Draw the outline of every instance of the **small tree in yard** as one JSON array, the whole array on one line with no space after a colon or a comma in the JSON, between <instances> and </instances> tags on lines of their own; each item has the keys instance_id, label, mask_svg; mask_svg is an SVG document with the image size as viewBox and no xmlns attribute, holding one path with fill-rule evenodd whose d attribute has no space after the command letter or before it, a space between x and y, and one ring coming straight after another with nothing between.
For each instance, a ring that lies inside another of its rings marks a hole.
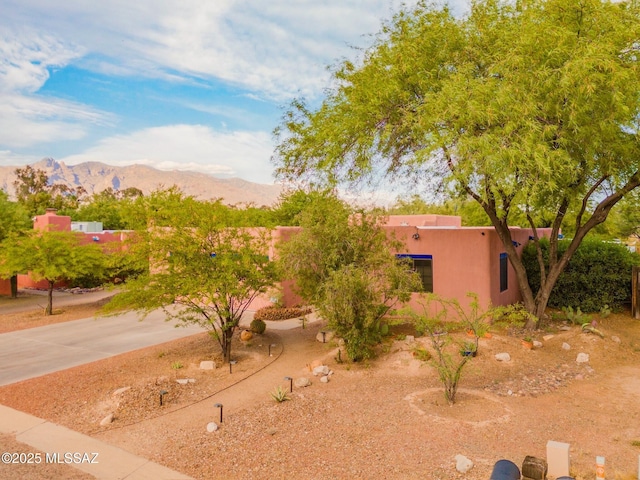
<instances>
[{"instance_id":1,"label":"small tree in yard","mask_svg":"<svg viewBox=\"0 0 640 480\"><path fill-rule=\"evenodd\" d=\"M98 245L91 244L81 245L80 241L83 235L72 232L60 231L37 231L22 236L10 235L2 244L0 250L0 276L8 278L18 273L28 273L35 281L46 280L48 284L48 300L45 314L50 316L53 312L53 290L56 282L64 280L71 280L88 274L99 275L105 264L105 256Z\"/></svg>"},{"instance_id":2,"label":"small tree in yard","mask_svg":"<svg viewBox=\"0 0 640 480\"><path fill-rule=\"evenodd\" d=\"M279 246L279 256L286 277L295 280L298 292L309 303L315 305L328 323L345 342L345 347L351 360L357 361L370 357L373 353L373 347L381 340L382 332L381 323L384 316L398 303L409 301L412 292L421 290L421 283L416 273L390 252L399 250L400 244L387 237L380 225L380 217L362 212L356 215L344 202L329 194L314 198L298 217L301 230Z\"/></svg>"},{"instance_id":3,"label":"small tree in yard","mask_svg":"<svg viewBox=\"0 0 640 480\"><path fill-rule=\"evenodd\" d=\"M153 211L148 212L149 219L156 224L145 231L137 232L134 243L130 247L129 254L138 257L138 265L149 261L149 269L137 277L126 281L121 292L105 307L105 312L114 312L123 308L132 308L145 316L160 307L167 316L167 320L174 319L184 324L196 324L205 328L220 345L225 361L230 361L232 338L242 316L253 300L272 286L277 278L275 264L268 259L270 232L264 230L239 228L226 224L223 206L218 202L199 202L189 197L175 198L176 192L158 192L152 200ZM163 195L170 201L165 209L161 206Z\"/></svg>"},{"instance_id":4,"label":"small tree in yard","mask_svg":"<svg viewBox=\"0 0 640 480\"><path fill-rule=\"evenodd\" d=\"M434 294L425 294L424 314L416 319L416 331L428 333L435 354L432 358L432 362L438 372L439 377L444 387L446 400L450 405L454 404L459 382L464 367L472 356L461 355L459 360L450 353L450 346L455 345L449 333L451 329L461 326L472 331L475 337L475 352L478 348L478 339L486 330L488 326L487 321L493 309L481 310L478 301L477 295L473 293L466 294L471 299L468 309L463 308L458 300L444 298ZM454 314L458 317L457 322L448 318L449 314ZM432 306L437 306L437 313L431 313Z\"/></svg>"}]
</instances>

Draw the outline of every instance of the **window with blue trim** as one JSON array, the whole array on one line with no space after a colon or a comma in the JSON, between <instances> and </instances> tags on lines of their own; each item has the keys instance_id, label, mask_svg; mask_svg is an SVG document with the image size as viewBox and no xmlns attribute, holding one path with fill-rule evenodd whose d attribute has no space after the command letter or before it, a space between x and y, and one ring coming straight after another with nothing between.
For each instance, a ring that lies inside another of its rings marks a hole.
<instances>
[{"instance_id":1,"label":"window with blue trim","mask_svg":"<svg viewBox=\"0 0 640 480\"><path fill-rule=\"evenodd\" d=\"M415 254L398 254L396 258L408 258L412 260L413 264L413 268L419 275L421 279L424 292L433 292L433 260L431 255Z\"/></svg>"},{"instance_id":2,"label":"window with blue trim","mask_svg":"<svg viewBox=\"0 0 640 480\"><path fill-rule=\"evenodd\" d=\"M500 293L508 289L508 258L506 253L500 253Z\"/></svg>"}]
</instances>

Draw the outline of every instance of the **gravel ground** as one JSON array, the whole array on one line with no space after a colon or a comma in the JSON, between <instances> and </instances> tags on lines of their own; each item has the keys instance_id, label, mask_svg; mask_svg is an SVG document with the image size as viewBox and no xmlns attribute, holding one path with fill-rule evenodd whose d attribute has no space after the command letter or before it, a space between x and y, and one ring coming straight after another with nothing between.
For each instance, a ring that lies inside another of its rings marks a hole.
<instances>
[{"instance_id":1,"label":"gravel ground","mask_svg":"<svg viewBox=\"0 0 640 480\"><path fill-rule=\"evenodd\" d=\"M565 332L551 326L545 334L554 334L540 349L524 350L518 338L496 332L491 339L481 339L479 354L465 366L456 405L447 406L435 369L411 354L418 345L428 346L426 339L390 341L382 347L379 358L366 364L336 363L336 345L316 342L319 326L278 332L272 329L248 342L235 341L233 352L237 363L230 374L227 364L211 371L199 370L200 360L219 360L216 345L206 333L0 388L1 403L86 433L199 479L263 479L286 478L315 479L487 479L495 462L505 457L520 465L527 454L544 458L547 440L571 443L572 473L579 479L593 479L595 455L607 457L607 478L635 479L640 448L640 325L623 315L613 315L599 324L606 338L581 333L576 326ZM285 376L311 378L312 386L293 389L289 400L278 404L269 395L277 386L289 389ZM326 385L310 373L309 364L325 363L334 373ZM475 465L466 475L456 472L454 455L466 455ZM208 422L220 423L218 403L224 404L223 421L216 432L206 432ZM506 351L513 357L509 363L497 362L493 355ZM579 351L591 354L587 365L574 361ZM109 412L116 418L109 426L98 425ZM28 478L77 478L63 474ZM176 379L195 379L181 386ZM571 345L571 351L561 349L563 341ZM160 407L159 391L167 390Z\"/></svg>"}]
</instances>

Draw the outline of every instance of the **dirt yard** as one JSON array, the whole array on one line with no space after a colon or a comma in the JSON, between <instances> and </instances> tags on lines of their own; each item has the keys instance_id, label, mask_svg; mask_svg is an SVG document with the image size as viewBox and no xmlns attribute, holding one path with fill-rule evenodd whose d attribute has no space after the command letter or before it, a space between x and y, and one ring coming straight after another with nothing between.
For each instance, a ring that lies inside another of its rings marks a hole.
<instances>
[{"instance_id":1,"label":"dirt yard","mask_svg":"<svg viewBox=\"0 0 640 480\"><path fill-rule=\"evenodd\" d=\"M494 462L504 457L520 465L527 454L545 458L547 440L570 443L572 474L578 479L594 479L596 455L606 456L607 479L636 479L640 449L640 323L625 315L612 315L597 322L605 337L580 332L580 327L551 324L535 336L543 346L527 351L516 337L495 329L491 338L480 340L479 354L465 367L456 405L447 405L434 367L417 359L413 352L420 346L429 347L427 338L406 339L407 328L383 345L378 359L362 364L337 363L337 345L316 341L321 323L285 330L270 329L248 342L237 341L232 350L236 365L221 365L215 342L205 333L0 388L0 403L93 436L198 479L372 479L488 479ZM0 331L41 322L29 312L1 315ZM309 377L310 387L294 387L289 400L278 404L269 395L278 385L288 391L291 384L284 377ZM313 362L326 364L334 373L324 384L308 370ZM85 317L95 305L68 308L55 320ZM454 456L459 453L475 463L466 475L456 472ZM72 478L67 474L41 471L28 478ZM207 423L220 421L218 403L223 405L223 420L218 431L207 433ZM201 360L217 360L216 370L200 370ZM112 412L116 418L109 426L100 426L100 421ZM510 362L497 362L495 353L509 352ZM0 478L15 478L15 472L0 468ZM580 352L589 354L588 364L575 362ZM160 407L160 391L167 391Z\"/></svg>"}]
</instances>

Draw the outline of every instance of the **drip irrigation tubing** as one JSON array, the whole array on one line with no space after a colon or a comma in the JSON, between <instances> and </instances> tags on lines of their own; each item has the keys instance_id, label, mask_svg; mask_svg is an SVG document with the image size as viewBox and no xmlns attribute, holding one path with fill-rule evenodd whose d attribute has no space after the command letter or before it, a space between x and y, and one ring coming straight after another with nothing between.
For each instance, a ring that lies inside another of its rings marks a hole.
<instances>
[{"instance_id":1,"label":"drip irrigation tubing","mask_svg":"<svg viewBox=\"0 0 640 480\"><path fill-rule=\"evenodd\" d=\"M166 416L203 402L241 383L257 374L271 365L281 357L284 351L284 344L279 336L275 335L280 340L279 344L281 345L280 352L269 362L258 369L243 377L237 381L220 389L213 393L187 404L164 412L158 415L149 418L145 418L125 424L116 426L106 429L95 430L88 433L88 435L92 435L105 432L121 429Z\"/></svg>"}]
</instances>

